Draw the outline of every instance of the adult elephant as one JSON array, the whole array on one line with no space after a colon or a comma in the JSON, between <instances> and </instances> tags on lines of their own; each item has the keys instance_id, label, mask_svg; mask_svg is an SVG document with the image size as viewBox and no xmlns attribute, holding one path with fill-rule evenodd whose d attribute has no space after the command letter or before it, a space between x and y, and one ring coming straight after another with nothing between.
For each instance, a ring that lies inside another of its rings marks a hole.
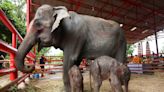
<instances>
[{"instance_id":1,"label":"adult elephant","mask_svg":"<svg viewBox=\"0 0 164 92\"><path fill-rule=\"evenodd\" d=\"M15 58L17 69L23 72L30 72L34 69L32 68L27 68L24 64L24 59L26 55L31 49L34 45L38 43L39 50L43 47L55 46L53 47L63 49L64 53L64 71L63 76L65 88L66 92L70 92L70 84L68 75L68 71L74 64L79 65L83 57L88 58L94 57L95 58L103 55L107 55L117 59L120 62L124 62L126 58L126 42L123 31L119 26L119 24L111 20L105 20L101 18L86 15L78 14L72 11L68 12L66 8L63 6L53 7L49 5L43 5L37 9L35 16L31 22L29 27L29 31L26 35L23 41L19 47Z\"/></svg>"}]
</instances>

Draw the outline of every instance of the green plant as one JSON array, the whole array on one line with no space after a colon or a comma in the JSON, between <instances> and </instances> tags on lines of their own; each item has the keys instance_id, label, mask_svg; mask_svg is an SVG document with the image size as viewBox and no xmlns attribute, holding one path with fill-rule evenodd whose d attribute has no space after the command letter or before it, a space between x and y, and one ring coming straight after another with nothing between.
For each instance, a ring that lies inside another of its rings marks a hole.
<instances>
[{"instance_id":1,"label":"green plant","mask_svg":"<svg viewBox=\"0 0 164 92\"><path fill-rule=\"evenodd\" d=\"M24 4L25 0L21 0L21 2L18 2L17 0L17 4L14 4L12 0L2 0L0 4L0 9L2 9L6 15L7 17L15 27L22 36L24 37L26 31L24 30L26 30L25 21L25 14L22 10L22 8L25 4L25 2ZM11 38L12 40L11 35L12 37L11 33L12 34L6 26L1 22L0 23L0 29L2 29L0 32L0 34L1 40L5 41L9 43L11 43Z\"/></svg>"},{"instance_id":2,"label":"green plant","mask_svg":"<svg viewBox=\"0 0 164 92\"><path fill-rule=\"evenodd\" d=\"M135 46L131 44L127 44L127 48L126 52L128 53L125 54L129 55L132 55L134 51Z\"/></svg>"}]
</instances>

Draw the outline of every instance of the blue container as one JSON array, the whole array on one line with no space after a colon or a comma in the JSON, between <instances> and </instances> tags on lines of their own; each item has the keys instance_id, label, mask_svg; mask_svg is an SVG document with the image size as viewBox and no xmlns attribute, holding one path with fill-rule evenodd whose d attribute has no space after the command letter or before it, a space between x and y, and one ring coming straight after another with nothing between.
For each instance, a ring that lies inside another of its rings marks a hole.
<instances>
[{"instance_id":1,"label":"blue container","mask_svg":"<svg viewBox=\"0 0 164 92\"><path fill-rule=\"evenodd\" d=\"M37 73L32 76L36 79L39 79L39 73Z\"/></svg>"}]
</instances>

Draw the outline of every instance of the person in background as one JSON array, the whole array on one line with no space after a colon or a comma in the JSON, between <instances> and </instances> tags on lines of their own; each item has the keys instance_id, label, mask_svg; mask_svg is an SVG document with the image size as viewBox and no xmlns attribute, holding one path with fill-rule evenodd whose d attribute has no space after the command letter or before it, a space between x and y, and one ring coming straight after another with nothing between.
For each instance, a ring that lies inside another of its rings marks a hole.
<instances>
[{"instance_id":1,"label":"person in background","mask_svg":"<svg viewBox=\"0 0 164 92\"><path fill-rule=\"evenodd\" d=\"M140 58L138 55L135 55L133 58L132 62L137 64L141 63L141 59Z\"/></svg>"},{"instance_id":2,"label":"person in background","mask_svg":"<svg viewBox=\"0 0 164 92\"><path fill-rule=\"evenodd\" d=\"M140 63L142 63L143 65L144 61L144 56L142 54L140 57Z\"/></svg>"},{"instance_id":3,"label":"person in background","mask_svg":"<svg viewBox=\"0 0 164 92\"><path fill-rule=\"evenodd\" d=\"M130 57L130 63L132 61L134 56L133 55L132 53Z\"/></svg>"},{"instance_id":4,"label":"person in background","mask_svg":"<svg viewBox=\"0 0 164 92\"><path fill-rule=\"evenodd\" d=\"M164 56L163 58L162 53L159 58L160 63L162 63L163 65L164 61Z\"/></svg>"},{"instance_id":5,"label":"person in background","mask_svg":"<svg viewBox=\"0 0 164 92\"><path fill-rule=\"evenodd\" d=\"M41 59L40 57L40 62L41 66L39 67L41 67L41 71L42 71L41 77L44 77L44 73L43 75L44 69L44 65L42 64L45 64L46 59L42 53Z\"/></svg>"},{"instance_id":6,"label":"person in background","mask_svg":"<svg viewBox=\"0 0 164 92\"><path fill-rule=\"evenodd\" d=\"M133 58L133 55L131 53L131 55L127 57L127 64L130 63L134 63L132 62Z\"/></svg>"},{"instance_id":7,"label":"person in background","mask_svg":"<svg viewBox=\"0 0 164 92\"><path fill-rule=\"evenodd\" d=\"M152 63L151 57L149 56L146 57L146 62L144 62L148 64Z\"/></svg>"}]
</instances>

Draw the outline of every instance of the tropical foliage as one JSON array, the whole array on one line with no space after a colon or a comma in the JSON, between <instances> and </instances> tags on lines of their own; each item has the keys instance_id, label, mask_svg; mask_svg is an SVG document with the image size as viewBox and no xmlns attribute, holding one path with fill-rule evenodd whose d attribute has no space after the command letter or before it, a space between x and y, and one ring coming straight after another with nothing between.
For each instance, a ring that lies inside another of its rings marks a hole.
<instances>
[{"instance_id":1,"label":"tropical foliage","mask_svg":"<svg viewBox=\"0 0 164 92\"><path fill-rule=\"evenodd\" d=\"M134 50L135 46L131 44L127 44L127 55L132 55Z\"/></svg>"},{"instance_id":2,"label":"tropical foliage","mask_svg":"<svg viewBox=\"0 0 164 92\"><path fill-rule=\"evenodd\" d=\"M26 30L25 21L25 14L22 10L25 5L25 0L18 0L21 2L17 2L17 3L10 0L1 0L0 7L4 12L8 18L20 34L24 37L26 31L24 30ZM5 41L9 43L11 43L11 39L12 39L11 37L12 35L8 28L1 22L0 23L0 30L1 28L0 35L1 38L0 39Z\"/></svg>"},{"instance_id":3,"label":"tropical foliage","mask_svg":"<svg viewBox=\"0 0 164 92\"><path fill-rule=\"evenodd\" d=\"M0 0L0 9L2 9L6 15L7 17L11 22L17 30L22 36L23 37L25 36L26 30L26 14L23 10L25 6L26 2L26 0ZM8 43L11 43L12 38L12 34L6 26L1 22L0 23L0 39ZM36 55L39 56L46 52L46 51L50 49L48 48L43 48L40 52L36 52Z\"/></svg>"}]
</instances>

